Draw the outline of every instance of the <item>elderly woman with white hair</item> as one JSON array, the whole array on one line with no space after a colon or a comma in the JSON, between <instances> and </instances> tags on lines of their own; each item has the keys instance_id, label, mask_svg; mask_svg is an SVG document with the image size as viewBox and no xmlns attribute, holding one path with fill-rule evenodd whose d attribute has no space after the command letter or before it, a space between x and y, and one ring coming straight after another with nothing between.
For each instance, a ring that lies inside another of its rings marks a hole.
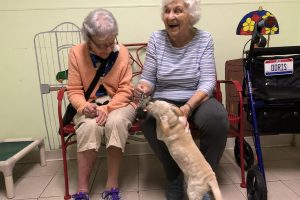
<instances>
[{"instance_id":1,"label":"elderly woman with white hair","mask_svg":"<svg viewBox=\"0 0 300 200\"><path fill-rule=\"evenodd\" d=\"M200 4L199 0L163 0L161 17L165 26L164 30L155 31L151 36L148 44L144 66L140 81L135 89L135 96L138 97L143 93L151 96L153 100L163 100L169 102L178 106L187 118L194 123L196 127L200 130L200 150L215 172L219 162L225 148L229 126L226 109L212 96L215 87L216 79L216 70L214 54L213 40L211 34L207 32L194 27L200 18ZM156 120L149 113L141 126L144 134L153 150L162 163L169 183L166 194L167 200L182 200L184 195L183 191L183 177L179 167L170 155L166 146L163 142L157 139L156 132ZM207 194L202 198L209 199Z\"/></svg>"},{"instance_id":2,"label":"elderly woman with white hair","mask_svg":"<svg viewBox=\"0 0 300 200\"><path fill-rule=\"evenodd\" d=\"M89 186L89 180L96 158L98 149L102 143L106 142L108 172L105 190L102 194L102 198L108 200L120 200L118 179L122 156L128 136L128 130L132 123L135 117L135 105L131 102L133 91L133 87L131 83L132 71L127 48L117 42L118 28L116 20L112 14L108 11L102 8L91 11L83 22L82 31L84 42L71 48L69 53L68 80L68 98L70 102L77 111L73 120L75 124L77 139L78 184L78 192L71 197L76 200L89 200L88 190ZM94 78L97 72L100 76L96 83L97 83L90 96L86 98L85 94ZM103 137L106 141L101 141Z\"/></svg>"}]
</instances>

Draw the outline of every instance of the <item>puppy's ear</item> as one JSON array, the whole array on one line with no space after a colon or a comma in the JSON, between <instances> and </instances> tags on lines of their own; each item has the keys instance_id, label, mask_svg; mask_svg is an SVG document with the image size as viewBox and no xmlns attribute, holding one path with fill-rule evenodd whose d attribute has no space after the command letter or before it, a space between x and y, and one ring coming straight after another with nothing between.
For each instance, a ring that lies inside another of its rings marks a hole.
<instances>
[{"instance_id":1,"label":"puppy's ear","mask_svg":"<svg viewBox=\"0 0 300 200\"><path fill-rule=\"evenodd\" d=\"M185 115L183 113L179 108L179 107L172 105L171 108L174 113L178 116L180 116L178 117Z\"/></svg>"}]
</instances>

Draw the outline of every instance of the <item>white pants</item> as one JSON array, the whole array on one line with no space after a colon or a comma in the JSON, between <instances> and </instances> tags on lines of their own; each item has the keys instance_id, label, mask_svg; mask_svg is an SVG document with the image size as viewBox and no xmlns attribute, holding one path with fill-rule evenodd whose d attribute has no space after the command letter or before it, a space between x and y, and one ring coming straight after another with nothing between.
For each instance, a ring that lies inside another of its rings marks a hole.
<instances>
[{"instance_id":1,"label":"white pants","mask_svg":"<svg viewBox=\"0 0 300 200\"><path fill-rule=\"evenodd\" d=\"M105 138L106 148L114 146L122 149L122 152L124 152L126 143L128 136L128 129L130 128L135 117L135 109L130 104L126 107L124 107L114 110L108 114L107 120L104 126L99 126L96 122L96 118L89 118L85 117L85 115L77 113L73 120L76 126L75 125L77 140L77 152L80 152L93 149L97 151L100 147L102 138Z\"/></svg>"}]
</instances>

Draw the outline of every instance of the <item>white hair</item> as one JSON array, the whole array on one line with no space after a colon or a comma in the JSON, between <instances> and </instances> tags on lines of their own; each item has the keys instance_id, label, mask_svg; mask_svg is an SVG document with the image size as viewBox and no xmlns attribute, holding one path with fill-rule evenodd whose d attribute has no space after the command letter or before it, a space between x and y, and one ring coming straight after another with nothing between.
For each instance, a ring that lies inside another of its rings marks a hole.
<instances>
[{"instance_id":1,"label":"white hair","mask_svg":"<svg viewBox=\"0 0 300 200\"><path fill-rule=\"evenodd\" d=\"M200 19L201 15L200 0L182 0L187 6L189 17L190 15L190 21L192 25L195 25ZM175 0L162 0L161 7L161 17L163 17L164 11L165 6L170 3L174 1Z\"/></svg>"},{"instance_id":2,"label":"white hair","mask_svg":"<svg viewBox=\"0 0 300 200\"><path fill-rule=\"evenodd\" d=\"M107 10L101 8L97 8L89 13L89 14L85 19L82 25L82 30L83 39L88 42L89 41L91 37L96 36L100 38L105 38L108 36L113 35L117 36L118 34L118 27L117 22L115 18L112 13Z\"/></svg>"}]
</instances>

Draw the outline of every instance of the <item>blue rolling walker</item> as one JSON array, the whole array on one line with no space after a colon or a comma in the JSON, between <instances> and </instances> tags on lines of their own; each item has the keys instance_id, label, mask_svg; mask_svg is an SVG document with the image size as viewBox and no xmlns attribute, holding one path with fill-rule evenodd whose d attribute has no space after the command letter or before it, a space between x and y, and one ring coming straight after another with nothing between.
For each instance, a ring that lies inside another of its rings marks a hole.
<instances>
[{"instance_id":1,"label":"blue rolling walker","mask_svg":"<svg viewBox=\"0 0 300 200\"><path fill-rule=\"evenodd\" d=\"M246 102L244 108L248 115L248 119L252 125L253 137L257 158L257 165L253 166L248 172L246 180L247 188L247 198L250 200L267 200L267 187L260 141L260 133L269 133L273 134L284 133L300 133L300 127L300 46L261 48L255 48L255 45L264 40L261 34L261 28L256 25L251 39L250 48L247 52L244 61L244 71L243 90Z\"/></svg>"}]
</instances>

